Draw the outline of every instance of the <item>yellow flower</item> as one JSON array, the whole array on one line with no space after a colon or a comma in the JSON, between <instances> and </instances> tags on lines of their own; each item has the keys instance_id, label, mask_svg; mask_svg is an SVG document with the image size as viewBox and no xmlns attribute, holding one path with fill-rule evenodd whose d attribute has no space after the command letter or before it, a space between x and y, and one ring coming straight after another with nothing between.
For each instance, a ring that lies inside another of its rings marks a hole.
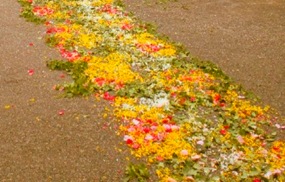
<instances>
[{"instance_id":1,"label":"yellow flower","mask_svg":"<svg viewBox=\"0 0 285 182\"><path fill-rule=\"evenodd\" d=\"M130 66L128 63L130 58L128 55L115 52L116 53L112 53L105 57L92 57L90 61L88 63L88 67L85 73L92 81L95 78L103 78L107 80L113 80L117 83L124 83L131 82L137 80L142 81L142 77L139 74L132 71Z\"/></svg>"},{"instance_id":2,"label":"yellow flower","mask_svg":"<svg viewBox=\"0 0 285 182\"><path fill-rule=\"evenodd\" d=\"M101 6L107 4L111 4L115 1L113 0L93 0L92 5L95 6Z\"/></svg>"}]
</instances>

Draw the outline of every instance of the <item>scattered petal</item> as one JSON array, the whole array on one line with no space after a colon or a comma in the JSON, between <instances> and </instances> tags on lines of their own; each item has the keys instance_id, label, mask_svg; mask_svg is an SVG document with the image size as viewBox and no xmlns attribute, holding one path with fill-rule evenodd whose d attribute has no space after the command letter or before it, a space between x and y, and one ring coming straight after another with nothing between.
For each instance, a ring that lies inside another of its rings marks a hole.
<instances>
[{"instance_id":1,"label":"scattered petal","mask_svg":"<svg viewBox=\"0 0 285 182\"><path fill-rule=\"evenodd\" d=\"M29 69L28 72L28 73L31 77L34 73L34 69Z\"/></svg>"},{"instance_id":2,"label":"scattered petal","mask_svg":"<svg viewBox=\"0 0 285 182\"><path fill-rule=\"evenodd\" d=\"M65 111L63 110L61 110L57 113L60 115L64 115L65 113Z\"/></svg>"}]
</instances>

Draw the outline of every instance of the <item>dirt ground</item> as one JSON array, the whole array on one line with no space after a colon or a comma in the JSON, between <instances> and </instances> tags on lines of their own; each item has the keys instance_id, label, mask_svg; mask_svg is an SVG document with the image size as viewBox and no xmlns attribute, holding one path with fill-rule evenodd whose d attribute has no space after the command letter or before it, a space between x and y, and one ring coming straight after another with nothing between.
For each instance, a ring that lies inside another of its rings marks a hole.
<instances>
[{"instance_id":1,"label":"dirt ground","mask_svg":"<svg viewBox=\"0 0 285 182\"><path fill-rule=\"evenodd\" d=\"M104 119L102 115L107 105L103 102L97 102L92 98L80 98L66 99L57 97L60 93L52 89L55 84L67 81L67 77L62 78L62 73L49 71L45 64L48 58L60 56L53 50L48 48L41 39L44 31L43 27L34 25L18 17L20 8L16 0L2 0L0 4L0 134L0 181L121 181L124 169L130 163L126 158L129 154L128 150L121 143L123 138L115 133L117 124L110 116ZM144 20L155 22L158 26L160 31L170 36L173 40L178 41L187 46L193 55L206 59L212 60L221 66L223 70L247 88L252 90L268 103L284 114L284 106L285 34L285 1L255 0L248 1L236 0L220 0L216 1L204 0L181 0L156 6L153 0L142 4L140 0L125 0L128 9L133 11ZM27 74L30 69L35 70L33 75ZM121 148L123 152L118 152L115 148ZM59 111L63 111L61 116Z\"/></svg>"},{"instance_id":2,"label":"dirt ground","mask_svg":"<svg viewBox=\"0 0 285 182\"><path fill-rule=\"evenodd\" d=\"M164 34L171 38L174 42L179 42L186 46L192 55L199 58L212 61L221 67L224 72L247 89L255 93L266 104L268 104L279 111L285 117L285 0L183 0L170 0L166 3L158 3L164 0L143 0L143 4L141 0L124 0L127 9L146 22L150 22L158 26L159 33Z\"/></svg>"},{"instance_id":3,"label":"dirt ground","mask_svg":"<svg viewBox=\"0 0 285 182\"><path fill-rule=\"evenodd\" d=\"M99 181L121 181L125 167L130 163L125 159L131 155L125 145L121 145L123 138L116 134L118 124L110 117L102 118L107 103L97 102L93 99L76 98L70 99L59 98L60 92L52 90L55 84L67 81L68 77L62 78L62 72L51 72L46 66L46 61L51 57L55 58L59 56L55 50L50 49L45 45L44 40L38 39L43 36L44 28L27 22L19 16L20 5L15 0L2 0L0 4L0 89L0 181ZM34 69L34 74L30 76L27 71ZM119 153L115 148L119 148L123 151ZM63 110L63 115L58 114Z\"/></svg>"}]
</instances>

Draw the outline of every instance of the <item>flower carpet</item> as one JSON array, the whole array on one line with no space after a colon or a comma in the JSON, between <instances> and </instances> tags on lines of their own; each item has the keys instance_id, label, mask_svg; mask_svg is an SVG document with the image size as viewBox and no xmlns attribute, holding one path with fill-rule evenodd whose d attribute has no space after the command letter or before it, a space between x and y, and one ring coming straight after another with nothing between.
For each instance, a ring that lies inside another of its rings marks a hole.
<instances>
[{"instance_id":1,"label":"flower carpet","mask_svg":"<svg viewBox=\"0 0 285 182\"><path fill-rule=\"evenodd\" d=\"M114 0L19 0L22 6L21 16L30 21L43 24L46 28L45 39L48 45L57 49L63 60L52 60L47 63L50 68L67 71L73 79L72 83L57 85L55 88L64 92L69 97L80 95L86 96L91 95L109 101L113 108L114 114L120 124L119 131L123 141L128 145L134 156L145 159L146 164L155 166L156 174L160 181L251 181L255 182L264 181L285 181L285 144L284 140L276 138L276 130L285 129L280 123L282 118L271 117L269 106L263 107L256 104L247 92L238 85L234 83L215 66L189 57L187 51L181 46L159 35L147 24L143 23L125 11L121 2Z\"/></svg>"}]
</instances>

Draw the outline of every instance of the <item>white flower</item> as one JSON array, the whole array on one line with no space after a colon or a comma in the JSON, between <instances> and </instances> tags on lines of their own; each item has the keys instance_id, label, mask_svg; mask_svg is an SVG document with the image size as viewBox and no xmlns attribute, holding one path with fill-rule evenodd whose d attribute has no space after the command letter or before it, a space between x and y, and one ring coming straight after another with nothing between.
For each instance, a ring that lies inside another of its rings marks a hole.
<instances>
[{"instance_id":1,"label":"white flower","mask_svg":"<svg viewBox=\"0 0 285 182\"><path fill-rule=\"evenodd\" d=\"M268 179L269 179L272 174L272 173L273 172L269 171L263 176Z\"/></svg>"},{"instance_id":2,"label":"white flower","mask_svg":"<svg viewBox=\"0 0 285 182\"><path fill-rule=\"evenodd\" d=\"M153 140L153 136L151 134L147 134L145 137L145 140L149 140L147 141L152 140Z\"/></svg>"},{"instance_id":3,"label":"white flower","mask_svg":"<svg viewBox=\"0 0 285 182\"><path fill-rule=\"evenodd\" d=\"M191 156L192 161L193 160L197 160L201 158L201 156L196 154L196 155Z\"/></svg>"},{"instance_id":4,"label":"white flower","mask_svg":"<svg viewBox=\"0 0 285 182\"><path fill-rule=\"evenodd\" d=\"M137 125L141 122L135 119L133 119L132 122L134 125Z\"/></svg>"},{"instance_id":5,"label":"white flower","mask_svg":"<svg viewBox=\"0 0 285 182\"><path fill-rule=\"evenodd\" d=\"M125 135L124 137L124 141L131 140L133 140L133 137L128 135Z\"/></svg>"},{"instance_id":6,"label":"white flower","mask_svg":"<svg viewBox=\"0 0 285 182\"><path fill-rule=\"evenodd\" d=\"M196 142L198 143L196 144L200 145L204 145L204 141L202 140L200 140Z\"/></svg>"}]
</instances>

